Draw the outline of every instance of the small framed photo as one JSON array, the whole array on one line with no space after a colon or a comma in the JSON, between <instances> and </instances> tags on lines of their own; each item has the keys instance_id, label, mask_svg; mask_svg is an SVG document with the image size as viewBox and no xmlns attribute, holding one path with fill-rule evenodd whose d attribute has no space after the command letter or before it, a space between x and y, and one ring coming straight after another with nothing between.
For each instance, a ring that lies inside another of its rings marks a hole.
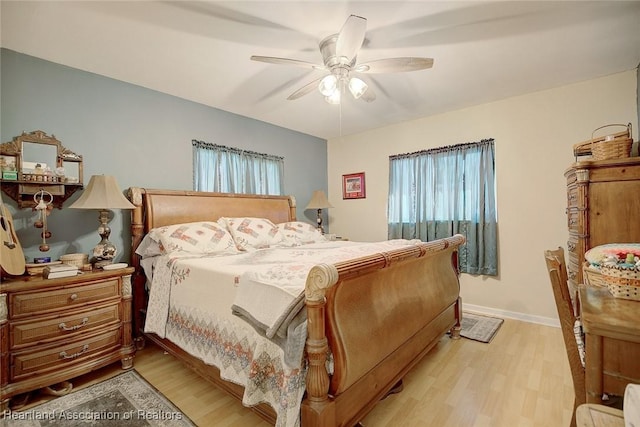
<instances>
[{"instance_id":1,"label":"small framed photo","mask_svg":"<svg viewBox=\"0 0 640 427\"><path fill-rule=\"evenodd\" d=\"M358 172L360 173L347 174L343 175L343 199L353 199L364 198L366 197L365 178L365 172Z\"/></svg>"},{"instance_id":2,"label":"small framed photo","mask_svg":"<svg viewBox=\"0 0 640 427\"><path fill-rule=\"evenodd\" d=\"M18 170L16 165L17 164L15 156L5 155L0 155L0 170L3 171L14 171Z\"/></svg>"}]
</instances>

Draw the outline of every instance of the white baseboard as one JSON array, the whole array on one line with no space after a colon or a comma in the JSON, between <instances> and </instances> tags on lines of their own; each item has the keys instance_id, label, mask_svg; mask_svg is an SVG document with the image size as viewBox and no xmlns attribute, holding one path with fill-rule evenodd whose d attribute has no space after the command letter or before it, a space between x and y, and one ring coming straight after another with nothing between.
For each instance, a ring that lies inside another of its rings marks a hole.
<instances>
[{"instance_id":1,"label":"white baseboard","mask_svg":"<svg viewBox=\"0 0 640 427\"><path fill-rule=\"evenodd\" d=\"M541 316L537 316L521 313L503 310L487 307L463 303L462 306L463 310L475 313L498 317L510 318L513 319L538 324L555 327L560 327L559 319L555 318L550 318Z\"/></svg>"}]
</instances>

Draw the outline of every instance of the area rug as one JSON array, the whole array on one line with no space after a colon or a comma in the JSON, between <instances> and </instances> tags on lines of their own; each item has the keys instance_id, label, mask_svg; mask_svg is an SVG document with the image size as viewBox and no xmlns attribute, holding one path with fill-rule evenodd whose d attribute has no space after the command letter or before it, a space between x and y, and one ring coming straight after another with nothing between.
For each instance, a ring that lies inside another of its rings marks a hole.
<instances>
[{"instance_id":1,"label":"area rug","mask_svg":"<svg viewBox=\"0 0 640 427\"><path fill-rule=\"evenodd\" d=\"M481 315L463 312L460 336L473 340L488 343L493 339L500 327L504 321L503 319Z\"/></svg>"},{"instance_id":2,"label":"area rug","mask_svg":"<svg viewBox=\"0 0 640 427\"><path fill-rule=\"evenodd\" d=\"M4 413L7 427L36 427L53 426L76 427L84 426L101 427L195 427L194 423L156 389L142 378L137 372L132 370L86 388L80 389L37 406L21 411L15 411Z\"/></svg>"}]
</instances>

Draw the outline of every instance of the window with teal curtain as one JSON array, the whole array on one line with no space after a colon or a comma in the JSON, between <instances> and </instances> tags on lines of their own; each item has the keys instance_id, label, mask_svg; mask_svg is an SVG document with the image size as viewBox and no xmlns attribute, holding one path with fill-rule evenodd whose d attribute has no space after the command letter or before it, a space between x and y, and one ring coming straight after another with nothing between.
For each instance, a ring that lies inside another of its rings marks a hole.
<instances>
[{"instance_id":1,"label":"window with teal curtain","mask_svg":"<svg viewBox=\"0 0 640 427\"><path fill-rule=\"evenodd\" d=\"M497 213L495 191L494 139L489 139L478 142L462 144L405 154L390 156L388 211L388 235L389 239L400 238L428 241L457 234L463 234L467 241L459 250L459 264L461 272L494 276L498 274L497 243Z\"/></svg>"},{"instance_id":2,"label":"window with teal curtain","mask_svg":"<svg viewBox=\"0 0 640 427\"><path fill-rule=\"evenodd\" d=\"M284 195L284 158L277 156L244 150L193 140L193 174L194 190L199 191L272 195Z\"/></svg>"}]
</instances>

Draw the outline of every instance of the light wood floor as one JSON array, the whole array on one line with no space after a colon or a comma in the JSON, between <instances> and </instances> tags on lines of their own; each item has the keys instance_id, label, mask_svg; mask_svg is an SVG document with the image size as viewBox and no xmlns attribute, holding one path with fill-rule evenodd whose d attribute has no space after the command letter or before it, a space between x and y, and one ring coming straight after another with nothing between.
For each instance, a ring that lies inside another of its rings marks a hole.
<instances>
[{"instance_id":1,"label":"light wood floor","mask_svg":"<svg viewBox=\"0 0 640 427\"><path fill-rule=\"evenodd\" d=\"M453 340L446 337L404 379L404 390L383 400L362 422L365 427L425 426L442 427L552 427L569 425L573 401L573 391L570 373L560 329L507 319L490 345L465 339ZM231 427L268 426L261 418L196 375L154 345L149 345L135 356L134 366L136 370L175 404L199 426ZM121 372L116 364L74 381L74 387L81 387ZM36 396L32 404L41 400Z\"/></svg>"}]
</instances>

